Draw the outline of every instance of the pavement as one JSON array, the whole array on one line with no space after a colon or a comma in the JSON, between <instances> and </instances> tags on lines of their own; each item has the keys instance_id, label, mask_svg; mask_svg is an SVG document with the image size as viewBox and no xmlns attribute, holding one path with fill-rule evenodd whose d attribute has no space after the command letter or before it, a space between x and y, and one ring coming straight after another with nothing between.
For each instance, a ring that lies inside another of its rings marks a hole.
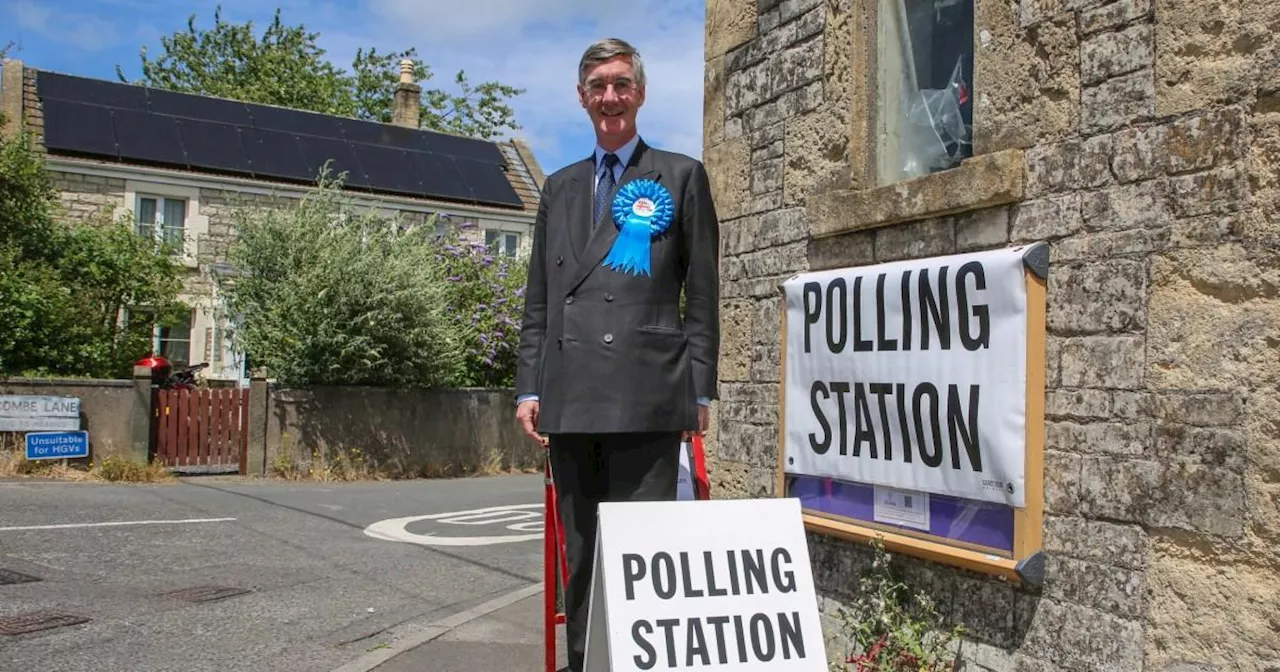
<instances>
[{"instance_id":1,"label":"pavement","mask_svg":"<svg viewBox=\"0 0 1280 672\"><path fill-rule=\"evenodd\" d=\"M479 478L361 483L288 482L217 477L186 478L175 484L137 485L0 480L0 618L44 614L72 615L75 624L15 635L0 634L0 670L125 672L182 671L356 672L486 670L543 670L541 474ZM13 582L15 572L35 580Z\"/></svg>"}]
</instances>

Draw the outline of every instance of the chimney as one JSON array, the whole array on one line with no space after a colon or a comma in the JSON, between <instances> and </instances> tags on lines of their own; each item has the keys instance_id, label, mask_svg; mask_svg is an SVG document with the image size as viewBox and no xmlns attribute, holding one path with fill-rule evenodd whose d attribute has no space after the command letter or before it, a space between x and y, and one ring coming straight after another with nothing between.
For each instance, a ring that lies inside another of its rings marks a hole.
<instances>
[{"instance_id":1,"label":"chimney","mask_svg":"<svg viewBox=\"0 0 1280 672\"><path fill-rule=\"evenodd\" d=\"M414 82L414 63L408 59L402 59L400 63L400 79L395 90L393 99L392 124L414 129L419 129L420 119L421 87Z\"/></svg>"}]
</instances>

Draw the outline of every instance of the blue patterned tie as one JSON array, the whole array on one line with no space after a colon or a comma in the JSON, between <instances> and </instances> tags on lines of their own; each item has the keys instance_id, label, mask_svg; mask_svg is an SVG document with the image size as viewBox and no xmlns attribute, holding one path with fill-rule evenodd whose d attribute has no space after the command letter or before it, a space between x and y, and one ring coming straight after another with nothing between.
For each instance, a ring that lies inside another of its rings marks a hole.
<instances>
[{"instance_id":1,"label":"blue patterned tie","mask_svg":"<svg viewBox=\"0 0 1280 672\"><path fill-rule=\"evenodd\" d=\"M620 161L614 153L608 153L603 156L604 173L601 177L596 190L594 204L593 230L601 221L602 216L608 208L608 204L611 192L616 184L614 173L614 167Z\"/></svg>"}]
</instances>

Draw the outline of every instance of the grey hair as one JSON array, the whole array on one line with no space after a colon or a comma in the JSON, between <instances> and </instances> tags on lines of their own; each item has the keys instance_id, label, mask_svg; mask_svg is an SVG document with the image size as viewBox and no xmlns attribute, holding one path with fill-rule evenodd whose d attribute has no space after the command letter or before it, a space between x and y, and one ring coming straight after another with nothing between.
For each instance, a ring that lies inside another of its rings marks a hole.
<instances>
[{"instance_id":1,"label":"grey hair","mask_svg":"<svg viewBox=\"0 0 1280 672\"><path fill-rule=\"evenodd\" d=\"M636 79L636 85L641 86L645 85L644 65L639 51L627 42L619 38L606 38L598 41L589 46L581 58L579 68L579 84L584 86L587 74L592 68L606 61L619 56L629 56L631 60Z\"/></svg>"}]
</instances>

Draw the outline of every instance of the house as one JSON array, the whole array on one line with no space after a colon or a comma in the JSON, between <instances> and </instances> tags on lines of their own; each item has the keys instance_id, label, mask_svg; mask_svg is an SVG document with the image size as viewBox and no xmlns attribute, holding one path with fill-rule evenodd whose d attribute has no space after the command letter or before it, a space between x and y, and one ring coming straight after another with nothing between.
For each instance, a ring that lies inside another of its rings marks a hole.
<instances>
[{"instance_id":1,"label":"house","mask_svg":"<svg viewBox=\"0 0 1280 672\"><path fill-rule=\"evenodd\" d=\"M347 172L346 188L359 204L420 221L433 214L453 224L471 224L463 233L492 247L497 254L516 255L528 250L544 174L527 146L520 141L494 142L423 130L419 126L420 87L411 81L412 64L402 63L392 123L385 124L205 96L179 93L40 70L7 60L0 83L0 111L8 118L5 134L14 134L20 122L32 137L60 193L63 215L82 222L108 209L130 212L140 234L179 242L181 260L188 270L183 299L192 308L189 322L177 328L155 328L154 348L177 366L206 362L205 378L227 381L245 381L245 360L232 348L227 317L219 312L219 284L234 274L224 256L234 236L230 207L238 202L285 203L304 195L327 160L333 173Z\"/></svg>"}]
</instances>

